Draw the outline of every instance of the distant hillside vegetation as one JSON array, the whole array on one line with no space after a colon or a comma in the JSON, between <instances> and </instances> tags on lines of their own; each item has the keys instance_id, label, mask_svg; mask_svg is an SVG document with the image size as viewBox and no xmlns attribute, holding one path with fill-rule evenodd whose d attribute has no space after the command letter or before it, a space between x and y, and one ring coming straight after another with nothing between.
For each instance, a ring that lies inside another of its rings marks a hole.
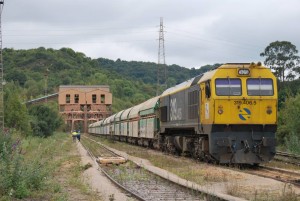
<instances>
[{"instance_id":1,"label":"distant hillside vegetation","mask_svg":"<svg viewBox=\"0 0 300 201\"><path fill-rule=\"evenodd\" d=\"M63 48L56 50L49 48L39 47L41 48L26 50L17 50L5 48L3 51L3 55L5 74L5 78L7 82L13 81L19 84L23 89L21 96L24 101L45 95L45 74L48 74L47 92L50 94L56 92L59 85L69 85L73 84L88 85L109 85L113 96L113 111L115 112L141 102L156 95L156 90L157 64L149 62L123 61L119 59L115 61L103 58L96 59L92 59L81 53L68 48ZM189 69L175 65L167 66L167 73L168 77L167 82L168 87L172 86L214 68L220 65L217 64L213 65L208 65L195 70L195 68Z\"/></svg>"},{"instance_id":2,"label":"distant hillside vegetation","mask_svg":"<svg viewBox=\"0 0 300 201\"><path fill-rule=\"evenodd\" d=\"M128 61L123 61L119 59L115 61L103 58L96 59L102 68L118 73L130 78L143 81L145 83L153 84L157 82L157 63L148 62ZM167 84L169 87L182 82L203 73L208 71L216 67L220 66L220 64L211 65L207 65L202 67L198 69L193 68L191 69L185 68L174 64L166 66L167 72ZM163 81L164 70L163 66L160 66L160 74L161 72L160 80Z\"/></svg>"}]
</instances>

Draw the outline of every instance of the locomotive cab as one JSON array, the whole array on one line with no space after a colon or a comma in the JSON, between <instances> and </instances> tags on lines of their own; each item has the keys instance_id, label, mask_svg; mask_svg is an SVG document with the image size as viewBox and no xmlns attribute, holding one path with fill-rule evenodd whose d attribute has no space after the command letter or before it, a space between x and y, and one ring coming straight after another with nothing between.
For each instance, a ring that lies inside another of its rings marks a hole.
<instances>
[{"instance_id":1,"label":"locomotive cab","mask_svg":"<svg viewBox=\"0 0 300 201\"><path fill-rule=\"evenodd\" d=\"M209 154L215 159L221 163L240 163L255 164L269 161L275 156L275 134L277 122L277 87L276 78L269 69L258 64L225 64L220 67L211 74L200 80L201 96L200 124L204 134L208 134L209 142Z\"/></svg>"}]
</instances>

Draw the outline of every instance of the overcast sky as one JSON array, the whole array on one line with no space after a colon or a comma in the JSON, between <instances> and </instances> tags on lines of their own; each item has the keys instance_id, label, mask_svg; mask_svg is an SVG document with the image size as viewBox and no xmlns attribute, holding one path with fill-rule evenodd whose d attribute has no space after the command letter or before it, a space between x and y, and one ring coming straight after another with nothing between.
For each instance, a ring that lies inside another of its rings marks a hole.
<instances>
[{"instance_id":1,"label":"overcast sky","mask_svg":"<svg viewBox=\"0 0 300 201\"><path fill-rule=\"evenodd\" d=\"M158 62L159 29L160 17L163 17L164 26L166 65L177 64L188 68L201 66L206 64L263 61L259 55L269 43L277 40L281 41L286 40L296 45L298 50L300 49L300 0L157 0L33 0L6 0L2 15L3 47L18 49L26 49L42 47L58 49L68 47L83 53L92 58L102 57L114 60L119 59L126 60Z\"/></svg>"}]
</instances>

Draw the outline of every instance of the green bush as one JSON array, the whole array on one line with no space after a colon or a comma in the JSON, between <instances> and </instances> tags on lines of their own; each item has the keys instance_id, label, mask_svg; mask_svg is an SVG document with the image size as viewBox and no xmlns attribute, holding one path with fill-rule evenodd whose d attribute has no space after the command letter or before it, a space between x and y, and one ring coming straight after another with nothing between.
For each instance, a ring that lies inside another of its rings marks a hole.
<instances>
[{"instance_id":1,"label":"green bush","mask_svg":"<svg viewBox=\"0 0 300 201\"><path fill-rule=\"evenodd\" d=\"M300 136L299 137L300 130L300 119L298 118L300 113L300 94L299 94L294 97L288 97L283 104L281 109L279 113L278 122L277 139L280 145L286 145L286 138L289 142L295 135L299 140Z\"/></svg>"},{"instance_id":2,"label":"green bush","mask_svg":"<svg viewBox=\"0 0 300 201\"><path fill-rule=\"evenodd\" d=\"M285 145L289 152L297 154L300 154L300 139L295 133L291 133L289 137L285 138Z\"/></svg>"},{"instance_id":3,"label":"green bush","mask_svg":"<svg viewBox=\"0 0 300 201\"><path fill-rule=\"evenodd\" d=\"M33 135L43 137L47 137L52 135L57 128L59 128L62 123L63 123L61 117L59 116L57 111L46 105L34 105L29 109L29 113L31 116L31 126L33 131Z\"/></svg>"},{"instance_id":4,"label":"green bush","mask_svg":"<svg viewBox=\"0 0 300 201\"><path fill-rule=\"evenodd\" d=\"M46 175L47 177L48 173L42 166L38 157L31 161L26 162L24 159L24 154L21 147L21 139L14 140L9 133L0 133L0 144L1 148L0 155L0 197L10 197L17 198L21 199L27 197L31 194L32 190L38 190L44 186Z\"/></svg>"},{"instance_id":5,"label":"green bush","mask_svg":"<svg viewBox=\"0 0 300 201\"><path fill-rule=\"evenodd\" d=\"M17 130L22 132L23 134L28 135L31 131L28 112L25 104L23 104L20 98L21 88L13 83L8 83L5 87L5 97L4 95L5 108L4 113L5 111L5 126L11 128L13 128Z\"/></svg>"}]
</instances>

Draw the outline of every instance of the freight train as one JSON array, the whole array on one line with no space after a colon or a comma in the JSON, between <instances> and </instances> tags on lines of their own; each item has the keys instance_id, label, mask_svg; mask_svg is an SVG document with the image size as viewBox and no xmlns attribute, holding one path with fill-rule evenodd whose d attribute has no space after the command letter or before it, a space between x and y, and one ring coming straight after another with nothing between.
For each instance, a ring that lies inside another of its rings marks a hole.
<instances>
[{"instance_id":1,"label":"freight train","mask_svg":"<svg viewBox=\"0 0 300 201\"><path fill-rule=\"evenodd\" d=\"M229 63L207 72L166 90L160 95L135 106L119 112L107 118L89 125L89 133L110 136L118 140L179 154L187 154L205 161L214 161L219 163L244 164L258 164L270 161L275 156L275 134L277 126L277 81L271 70L258 63Z\"/></svg>"}]
</instances>

